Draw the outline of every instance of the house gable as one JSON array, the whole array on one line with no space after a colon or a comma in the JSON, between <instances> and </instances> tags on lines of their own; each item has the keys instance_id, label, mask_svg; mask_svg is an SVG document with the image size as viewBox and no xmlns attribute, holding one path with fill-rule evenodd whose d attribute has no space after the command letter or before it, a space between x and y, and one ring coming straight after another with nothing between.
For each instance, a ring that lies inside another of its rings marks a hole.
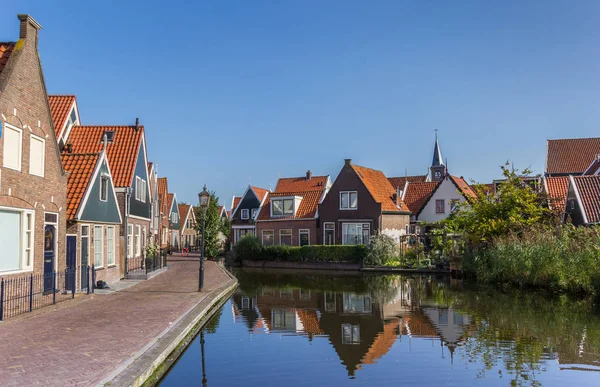
<instances>
[{"instance_id":1,"label":"house gable","mask_svg":"<svg viewBox=\"0 0 600 387\"><path fill-rule=\"evenodd\" d=\"M77 220L104 223L111 223L120 224L122 220L120 212L109 166L104 152L99 160L92 177L89 182L84 199L77 214ZM108 177L108 193L106 202L100 199L101 183L102 177Z\"/></svg>"},{"instance_id":2,"label":"house gable","mask_svg":"<svg viewBox=\"0 0 600 387\"><path fill-rule=\"evenodd\" d=\"M462 192L460 186L455 183L451 176L448 176L440 181L432 193L416 215L416 219L420 221L433 222L441 221L449 216L451 212L451 204L453 200L457 200L461 203L468 200ZM444 200L443 213L437 213L436 208L436 202L439 200Z\"/></svg>"},{"instance_id":3,"label":"house gable","mask_svg":"<svg viewBox=\"0 0 600 387\"><path fill-rule=\"evenodd\" d=\"M258 211L261 207L262 202L266 197L266 193L264 198L259 198L255 192L253 187L249 186L236 207L232 213L231 217L232 221L243 223L250 223L252 220L252 209L256 209ZM248 219L241 219L242 210L248 210Z\"/></svg>"},{"instance_id":4,"label":"house gable","mask_svg":"<svg viewBox=\"0 0 600 387\"><path fill-rule=\"evenodd\" d=\"M565 206L565 222L569 221L573 224L577 226L586 224L587 220L585 219L584 210L578 194L575 187L573 182L572 177L569 177L569 184L567 190L567 194Z\"/></svg>"},{"instance_id":5,"label":"house gable","mask_svg":"<svg viewBox=\"0 0 600 387\"><path fill-rule=\"evenodd\" d=\"M179 217L179 213L177 200L175 194L172 194L172 199L169 214L169 229L174 230L179 230L180 228ZM177 221L173 221L175 218Z\"/></svg>"},{"instance_id":6,"label":"house gable","mask_svg":"<svg viewBox=\"0 0 600 387\"><path fill-rule=\"evenodd\" d=\"M145 143L144 136L139 147L134 172L131 183L132 192L130 202L130 215L144 218L149 220L151 217L151 211L150 190ZM136 189L139 189L137 181L140 181L137 179L141 179L141 184L146 187L142 193L143 200L137 200L137 194Z\"/></svg>"}]
</instances>

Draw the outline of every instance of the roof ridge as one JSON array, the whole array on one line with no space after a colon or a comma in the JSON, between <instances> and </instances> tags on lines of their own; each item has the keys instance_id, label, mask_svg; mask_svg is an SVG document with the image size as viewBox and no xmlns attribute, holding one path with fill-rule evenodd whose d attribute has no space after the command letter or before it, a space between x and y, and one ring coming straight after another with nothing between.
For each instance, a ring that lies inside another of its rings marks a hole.
<instances>
[{"instance_id":1,"label":"roof ridge","mask_svg":"<svg viewBox=\"0 0 600 387\"><path fill-rule=\"evenodd\" d=\"M565 138L551 139L547 139L547 141L556 141L573 140L584 140L595 139L600 140L600 137L574 137L572 138Z\"/></svg>"},{"instance_id":2,"label":"roof ridge","mask_svg":"<svg viewBox=\"0 0 600 387\"><path fill-rule=\"evenodd\" d=\"M61 156L97 156L101 154L101 152L93 153L95 152L92 152L88 153L61 153Z\"/></svg>"},{"instance_id":3,"label":"roof ridge","mask_svg":"<svg viewBox=\"0 0 600 387\"><path fill-rule=\"evenodd\" d=\"M373 171L377 172L381 172L385 177L385 173L381 170L376 169L359 165L355 164L351 164L351 166L356 167L362 168Z\"/></svg>"},{"instance_id":4,"label":"roof ridge","mask_svg":"<svg viewBox=\"0 0 600 387\"><path fill-rule=\"evenodd\" d=\"M132 125L74 125L73 128L82 127L89 127L98 128L102 127L115 128L123 128L125 127L134 128L137 126L134 124ZM144 128L144 126L145 125L141 124L136 127L140 128Z\"/></svg>"},{"instance_id":5,"label":"roof ridge","mask_svg":"<svg viewBox=\"0 0 600 387\"><path fill-rule=\"evenodd\" d=\"M76 95L74 94L49 94L48 97L76 97Z\"/></svg>"}]
</instances>

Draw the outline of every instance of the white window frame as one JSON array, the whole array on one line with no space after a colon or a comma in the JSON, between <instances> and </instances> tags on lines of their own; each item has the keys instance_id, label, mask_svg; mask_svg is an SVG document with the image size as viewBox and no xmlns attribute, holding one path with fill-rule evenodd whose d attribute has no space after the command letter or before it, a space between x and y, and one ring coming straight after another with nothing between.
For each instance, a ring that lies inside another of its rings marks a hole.
<instances>
[{"instance_id":1,"label":"white window frame","mask_svg":"<svg viewBox=\"0 0 600 387\"><path fill-rule=\"evenodd\" d=\"M293 216L296 212L296 201L294 197L282 197L280 198L272 199L270 205L271 217L276 217ZM281 202L281 214L276 214L273 209L274 207L274 202ZM285 208L285 201L291 201L292 203L292 211L286 213Z\"/></svg>"},{"instance_id":2,"label":"white window frame","mask_svg":"<svg viewBox=\"0 0 600 387\"><path fill-rule=\"evenodd\" d=\"M347 223L342 223L342 244L345 245L345 240L344 236L346 233L344 232L344 228L350 226L348 225L353 225L360 226L361 234L360 232L361 243L353 244L349 244L352 245L358 245L362 244L365 245L369 245L370 241L371 233L371 226L369 223L359 222L345 222ZM369 234L369 240L365 241L364 240L363 235L364 237L364 230L368 228Z\"/></svg>"},{"instance_id":3,"label":"white window frame","mask_svg":"<svg viewBox=\"0 0 600 387\"><path fill-rule=\"evenodd\" d=\"M358 192L356 191L340 191L339 194L339 209L342 210L357 210L358 208ZM356 195L356 205L355 207L351 207L351 197L352 193ZM343 207L342 202L342 197L347 194L347 207Z\"/></svg>"},{"instance_id":4,"label":"white window frame","mask_svg":"<svg viewBox=\"0 0 600 387\"><path fill-rule=\"evenodd\" d=\"M93 231L94 251L94 264L95 268L104 268L104 227L101 225L94 225L93 227L94 233ZM97 243L96 230L100 228L100 240L99 247ZM100 259L100 265L97 265L96 256L99 252Z\"/></svg>"},{"instance_id":5,"label":"white window frame","mask_svg":"<svg viewBox=\"0 0 600 387\"><path fill-rule=\"evenodd\" d=\"M298 232L298 246L302 246L301 243L302 235L304 234L308 235L308 245L306 246L310 246L311 245L310 238L310 229L300 229Z\"/></svg>"},{"instance_id":6,"label":"white window frame","mask_svg":"<svg viewBox=\"0 0 600 387\"><path fill-rule=\"evenodd\" d=\"M100 181L99 200L103 202L107 202L108 198L108 192L109 180L109 176L107 175L102 175ZM102 185L104 180L105 182L106 180L106 185L105 189L104 191ZM106 194L104 199L102 198L103 194L103 190L105 193Z\"/></svg>"},{"instance_id":7,"label":"white window frame","mask_svg":"<svg viewBox=\"0 0 600 387\"><path fill-rule=\"evenodd\" d=\"M135 193L135 199L140 202L145 203L146 201L146 192L147 194L146 185L146 181L138 176L136 176Z\"/></svg>"},{"instance_id":8,"label":"white window frame","mask_svg":"<svg viewBox=\"0 0 600 387\"><path fill-rule=\"evenodd\" d=\"M281 242L284 230L286 232L285 236L288 236L288 234L290 238L290 242L289 246L292 246L293 244L293 230L291 229L280 229L279 232L279 245L283 245ZM289 230L289 234L287 233Z\"/></svg>"},{"instance_id":9,"label":"white window frame","mask_svg":"<svg viewBox=\"0 0 600 387\"><path fill-rule=\"evenodd\" d=\"M10 169L15 170L20 172L22 170L23 136L23 130L19 128L9 124L5 122L4 125L4 129L5 133L3 133L4 146L3 153L3 167ZM6 148L8 144L6 142L6 129L17 131L19 134L18 158L18 168L6 164L6 160L5 156L7 152L6 153Z\"/></svg>"},{"instance_id":10,"label":"white window frame","mask_svg":"<svg viewBox=\"0 0 600 387\"><path fill-rule=\"evenodd\" d=\"M135 257L140 257L141 255L141 227L140 225L136 225L135 230L135 236L134 234L135 242Z\"/></svg>"},{"instance_id":11,"label":"white window frame","mask_svg":"<svg viewBox=\"0 0 600 387\"><path fill-rule=\"evenodd\" d=\"M116 266L115 257L115 226L107 226L106 234L107 244L107 267ZM109 231L112 231L112 241L110 237L110 236ZM112 242L112 249L111 246L111 240ZM112 263L111 260L111 256L112 258Z\"/></svg>"},{"instance_id":12,"label":"white window frame","mask_svg":"<svg viewBox=\"0 0 600 387\"><path fill-rule=\"evenodd\" d=\"M45 145L46 145L45 141L46 140L41 137L31 134L30 137L30 157L29 174L36 176L43 177L44 177L45 173ZM35 173L31 171L32 165L31 159L32 157L32 151L31 144L33 140L40 141L42 144L42 157L41 174Z\"/></svg>"},{"instance_id":13,"label":"white window frame","mask_svg":"<svg viewBox=\"0 0 600 387\"><path fill-rule=\"evenodd\" d=\"M258 212L258 209L257 208L253 208L251 211L251 218L254 219L255 219L256 216Z\"/></svg>"},{"instance_id":14,"label":"white window frame","mask_svg":"<svg viewBox=\"0 0 600 387\"><path fill-rule=\"evenodd\" d=\"M242 220L246 220L249 219L249 210L247 209L241 209L241 218Z\"/></svg>"},{"instance_id":15,"label":"white window frame","mask_svg":"<svg viewBox=\"0 0 600 387\"><path fill-rule=\"evenodd\" d=\"M29 272L33 271L35 239L35 212L31 210L18 209L9 207L0 207L1 210L17 213L20 215L20 244L19 255L20 253L19 262L19 268L0 272L0 276L18 273ZM31 215L31 229L27 230L27 216ZM28 248L26 242L27 241L26 236L28 232L31 233L30 245ZM27 251L30 251L30 261L28 266L26 261L27 257Z\"/></svg>"},{"instance_id":16,"label":"white window frame","mask_svg":"<svg viewBox=\"0 0 600 387\"><path fill-rule=\"evenodd\" d=\"M261 235L261 242L264 246L264 239L265 233L271 233L272 239L272 244L270 245L275 245L274 234L274 230L272 229L268 230L262 230Z\"/></svg>"},{"instance_id":17,"label":"white window frame","mask_svg":"<svg viewBox=\"0 0 600 387\"><path fill-rule=\"evenodd\" d=\"M127 251L127 258L133 258L134 251L133 240L133 224L128 224L127 227L127 244L128 242Z\"/></svg>"},{"instance_id":18,"label":"white window frame","mask_svg":"<svg viewBox=\"0 0 600 387\"><path fill-rule=\"evenodd\" d=\"M335 236L335 223L333 222L324 222L323 225L323 245L326 245L326 231L331 230L333 231L333 245L337 244L334 242L336 241ZM329 229L328 230L327 225L332 225L333 227Z\"/></svg>"}]
</instances>

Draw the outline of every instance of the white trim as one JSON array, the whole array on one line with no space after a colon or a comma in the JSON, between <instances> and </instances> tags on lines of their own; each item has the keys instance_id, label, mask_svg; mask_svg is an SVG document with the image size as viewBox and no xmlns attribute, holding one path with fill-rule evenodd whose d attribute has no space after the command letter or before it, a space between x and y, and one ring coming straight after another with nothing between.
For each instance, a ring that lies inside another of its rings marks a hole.
<instances>
[{"instance_id":1,"label":"white trim","mask_svg":"<svg viewBox=\"0 0 600 387\"><path fill-rule=\"evenodd\" d=\"M257 224L259 222L269 222L288 221L315 221L315 218L290 218L289 215L284 218L280 219L275 218L271 219L256 220Z\"/></svg>"},{"instance_id":2,"label":"white trim","mask_svg":"<svg viewBox=\"0 0 600 387\"><path fill-rule=\"evenodd\" d=\"M134 219L142 221L150 222L152 220L149 218L145 218L134 215L130 215L132 214L128 215L128 218Z\"/></svg>"},{"instance_id":3,"label":"white trim","mask_svg":"<svg viewBox=\"0 0 600 387\"><path fill-rule=\"evenodd\" d=\"M113 224L112 226L107 226L106 229L106 242L107 246L106 257L106 261L107 267L117 266L116 265L116 228ZM109 236L108 232L112 229L113 233L112 240L113 244L112 249L113 249L112 253L113 257L113 263L111 264L109 260L109 252L110 254L109 247Z\"/></svg>"},{"instance_id":4,"label":"white trim","mask_svg":"<svg viewBox=\"0 0 600 387\"><path fill-rule=\"evenodd\" d=\"M586 214L584 206L576 183L575 182L573 175L569 175L569 178L574 190L575 195L578 202L583 217L584 223L584 224L588 224L588 218ZM568 196L568 192L567 190L567 194ZM567 205L567 203L564 204Z\"/></svg>"},{"instance_id":5,"label":"white trim","mask_svg":"<svg viewBox=\"0 0 600 387\"><path fill-rule=\"evenodd\" d=\"M358 210L358 191L356 190L348 190L344 191L339 191L338 194L339 204L338 209L344 211L354 211ZM348 197L348 207L343 209L342 204L342 195L347 193ZM351 207L351 196L352 192L356 194L356 207Z\"/></svg>"},{"instance_id":6,"label":"white trim","mask_svg":"<svg viewBox=\"0 0 600 387\"><path fill-rule=\"evenodd\" d=\"M3 162L2 166L9 169L19 171L19 173L22 169L22 165L23 143L23 129L19 128L8 123L4 121L3 145ZM18 161L19 166L18 169L13 167L5 165L5 158L6 152L4 152L4 147L7 147L6 140L6 129L16 130L19 134L19 163Z\"/></svg>"},{"instance_id":7,"label":"white trim","mask_svg":"<svg viewBox=\"0 0 600 387\"><path fill-rule=\"evenodd\" d=\"M287 231L291 232L289 234L290 238L290 242L289 246L292 246L293 234L293 229L280 229L278 235L279 233L279 245L282 245L281 240L282 235L282 231Z\"/></svg>"},{"instance_id":8,"label":"white trim","mask_svg":"<svg viewBox=\"0 0 600 387\"><path fill-rule=\"evenodd\" d=\"M254 229L257 228L253 225L242 225L244 226L238 225L232 225L231 228L234 229Z\"/></svg>"},{"instance_id":9,"label":"white trim","mask_svg":"<svg viewBox=\"0 0 600 387\"><path fill-rule=\"evenodd\" d=\"M0 276L2 276L21 273L32 272L33 270L35 258L35 210L22 208L12 207L0 206L0 210L8 212L18 213L20 217L20 233L19 231L20 239L19 243L20 245L20 257L19 262L20 268L14 270L0 271ZM25 257L26 248L24 243L26 230L26 216L31 213L31 248L30 246L31 257L30 264L26 265L24 261ZM57 229L57 235L58 233L58 227Z\"/></svg>"},{"instance_id":10,"label":"white trim","mask_svg":"<svg viewBox=\"0 0 600 387\"><path fill-rule=\"evenodd\" d=\"M100 201L103 202L107 202L108 200L108 186L110 177L103 174L103 175L100 176L99 198ZM104 199L102 199L103 193L104 191L102 185L103 181L105 181L106 179L106 198Z\"/></svg>"},{"instance_id":11,"label":"white trim","mask_svg":"<svg viewBox=\"0 0 600 387\"><path fill-rule=\"evenodd\" d=\"M103 268L104 266L104 226L102 225L95 225L91 228L93 229L94 251L93 257L93 261L95 268ZM98 248L97 250L96 239L96 228L100 228L101 230L101 244L100 255L101 265L96 265L96 255Z\"/></svg>"},{"instance_id":12,"label":"white trim","mask_svg":"<svg viewBox=\"0 0 600 387\"><path fill-rule=\"evenodd\" d=\"M259 216L260 210L270 191L267 190L267 194L264 195L264 198L259 198L259 196L254 190L251 185L248 185L248 186L244 193L240 198L240 200L238 204L231 214L230 217L232 220L235 214L236 214L239 207L243 201L247 194L249 190L254 194L255 198L259 201L260 205L259 206L259 210L257 213L257 217ZM235 194L233 199L232 200L232 205L233 207L233 202L235 198Z\"/></svg>"},{"instance_id":13,"label":"white trim","mask_svg":"<svg viewBox=\"0 0 600 387\"><path fill-rule=\"evenodd\" d=\"M294 195L292 196L281 196L271 197L269 205L270 215L271 218L295 216L297 208L296 207L296 202L299 198L300 203L303 198L302 196ZM273 214L273 201L282 201L282 214ZM292 213L285 213L284 206L284 202L287 200L291 200L293 204Z\"/></svg>"},{"instance_id":14,"label":"white trim","mask_svg":"<svg viewBox=\"0 0 600 387\"><path fill-rule=\"evenodd\" d=\"M308 236L308 246L312 245L311 244L310 239L310 229L299 229L298 232L298 246L302 246L301 243L301 235L303 234L307 234Z\"/></svg>"},{"instance_id":15,"label":"white trim","mask_svg":"<svg viewBox=\"0 0 600 387\"><path fill-rule=\"evenodd\" d=\"M248 209L241 209L241 213L240 218L242 220L249 220L250 218L250 210ZM246 216L243 215L245 214Z\"/></svg>"},{"instance_id":16,"label":"white trim","mask_svg":"<svg viewBox=\"0 0 600 387\"><path fill-rule=\"evenodd\" d=\"M45 160L46 142L44 138L37 136L33 134L30 134L30 141L29 170L29 174L35 176L42 177L42 179L45 175ZM42 157L41 174L33 173L31 170L32 165L31 162L32 151L31 144L33 139L38 140L36 141L41 141L42 145Z\"/></svg>"},{"instance_id":17,"label":"white trim","mask_svg":"<svg viewBox=\"0 0 600 387\"><path fill-rule=\"evenodd\" d=\"M333 244L334 246L336 241L335 239L336 227L336 223L334 222L324 222L323 225L323 245L326 245L326 232L327 230L325 226L329 224L332 224L333 226Z\"/></svg>"},{"instance_id":18,"label":"white trim","mask_svg":"<svg viewBox=\"0 0 600 387\"><path fill-rule=\"evenodd\" d=\"M275 245L274 235L274 229L268 229L266 230L261 230L261 244L264 245L264 233L267 232L271 232L272 234L273 241L272 245Z\"/></svg>"},{"instance_id":19,"label":"white trim","mask_svg":"<svg viewBox=\"0 0 600 387\"><path fill-rule=\"evenodd\" d=\"M81 243L78 249L78 253L80 260L80 264L82 264L82 260L83 258L82 254L83 238L87 238L87 244L88 260L87 264L88 266L92 266L93 262L90 262L90 255L89 257L90 249L90 238L92 238L90 229L91 231L92 227L88 224L80 224L79 231L79 235ZM83 226L84 227L88 227L88 234L87 236L83 236L82 231Z\"/></svg>"},{"instance_id":20,"label":"white trim","mask_svg":"<svg viewBox=\"0 0 600 387\"><path fill-rule=\"evenodd\" d=\"M64 143L66 143L71 131L73 126L77 126L81 125L80 120L77 103L76 102L76 98L74 98L73 103L69 109L69 111L64 121L60 132L58 136L57 137L57 143L61 139L63 139ZM72 125L69 129L67 133L64 132L67 130L67 125L69 121L70 115L73 108L75 108L75 112L78 125ZM63 137L64 134L64 139Z\"/></svg>"}]
</instances>

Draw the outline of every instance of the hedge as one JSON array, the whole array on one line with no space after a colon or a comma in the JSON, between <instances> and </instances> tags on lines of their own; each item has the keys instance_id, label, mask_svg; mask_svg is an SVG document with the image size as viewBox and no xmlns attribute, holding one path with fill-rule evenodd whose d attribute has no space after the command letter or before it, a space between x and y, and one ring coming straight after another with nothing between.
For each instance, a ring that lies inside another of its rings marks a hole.
<instances>
[{"instance_id":1,"label":"hedge","mask_svg":"<svg viewBox=\"0 0 600 387\"><path fill-rule=\"evenodd\" d=\"M368 250L366 246L362 245L326 245L296 246L262 246L257 238L253 236L244 236L234 247L234 253L236 260L275 261L300 262L336 262L355 263L362 264L367 256Z\"/></svg>"}]
</instances>

